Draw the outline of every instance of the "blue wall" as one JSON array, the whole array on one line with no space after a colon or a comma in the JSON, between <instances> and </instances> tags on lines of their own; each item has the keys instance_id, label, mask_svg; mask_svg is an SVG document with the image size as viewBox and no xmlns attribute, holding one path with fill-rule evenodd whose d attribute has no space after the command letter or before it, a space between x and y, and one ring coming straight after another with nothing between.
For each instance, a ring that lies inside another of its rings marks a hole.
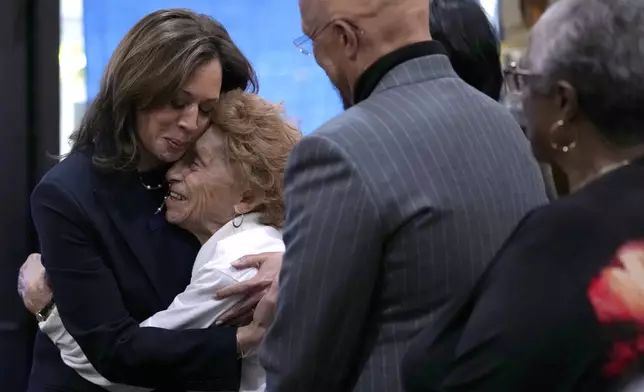
<instances>
[{"instance_id":1,"label":"blue wall","mask_svg":"<svg viewBox=\"0 0 644 392\"><path fill-rule=\"evenodd\" d=\"M304 133L309 133L341 111L341 103L323 71L317 65L313 57L302 55L291 42L301 35L300 21L297 0L84 0L85 47L87 59L86 78L88 97L90 101L97 93L100 79L111 54L124 34L143 16L158 9L175 7L190 8L201 13L211 15L218 20L227 28L233 39L255 66L260 82L260 94L265 98L274 102L284 102L288 116L297 120Z\"/></svg>"}]
</instances>

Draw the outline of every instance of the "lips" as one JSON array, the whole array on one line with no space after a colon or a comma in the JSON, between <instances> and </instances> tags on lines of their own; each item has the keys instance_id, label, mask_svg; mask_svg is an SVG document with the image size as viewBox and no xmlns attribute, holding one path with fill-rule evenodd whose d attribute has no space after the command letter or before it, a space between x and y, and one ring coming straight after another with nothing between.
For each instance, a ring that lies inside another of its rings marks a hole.
<instances>
[{"instance_id":1,"label":"lips","mask_svg":"<svg viewBox=\"0 0 644 392\"><path fill-rule=\"evenodd\" d=\"M172 149L174 149L179 150L184 148L186 144L186 143L173 138L165 138L165 139L168 143Z\"/></svg>"},{"instance_id":2,"label":"lips","mask_svg":"<svg viewBox=\"0 0 644 392\"><path fill-rule=\"evenodd\" d=\"M181 194L171 190L168 195L168 199L170 200L177 201L183 201L187 200L187 198Z\"/></svg>"}]
</instances>

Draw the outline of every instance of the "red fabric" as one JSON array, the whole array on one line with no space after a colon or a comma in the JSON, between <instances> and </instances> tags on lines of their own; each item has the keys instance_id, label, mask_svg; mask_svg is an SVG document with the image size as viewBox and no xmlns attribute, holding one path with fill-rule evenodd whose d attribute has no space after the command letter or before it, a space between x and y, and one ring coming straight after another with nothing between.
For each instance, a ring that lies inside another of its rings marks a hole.
<instances>
[{"instance_id":1,"label":"red fabric","mask_svg":"<svg viewBox=\"0 0 644 392\"><path fill-rule=\"evenodd\" d=\"M590 302L594 309L600 323L604 324L619 323L633 323L636 332L633 336L618 340L613 344L608 361L604 368L606 375L612 377L620 375L627 367L644 354L644 241L638 241L629 243L620 248L616 254L615 258L608 267L604 268L596 278L592 280L587 292Z\"/></svg>"}]
</instances>

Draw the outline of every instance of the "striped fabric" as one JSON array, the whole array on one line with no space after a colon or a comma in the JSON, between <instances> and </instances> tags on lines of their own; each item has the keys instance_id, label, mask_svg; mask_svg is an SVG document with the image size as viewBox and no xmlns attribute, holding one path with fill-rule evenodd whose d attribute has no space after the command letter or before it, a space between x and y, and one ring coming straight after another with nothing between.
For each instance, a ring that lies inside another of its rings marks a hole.
<instances>
[{"instance_id":1,"label":"striped fabric","mask_svg":"<svg viewBox=\"0 0 644 392\"><path fill-rule=\"evenodd\" d=\"M502 106L467 85L456 76L446 56L436 54L408 61L389 71L368 99L344 112L301 141L291 155L286 174L286 223L284 237L286 245L276 318L264 342L260 358L268 373L267 390L271 392L402 391L398 368L410 340L471 287L514 226L527 211L547 201L542 177L523 133L511 115Z\"/></svg>"}]
</instances>

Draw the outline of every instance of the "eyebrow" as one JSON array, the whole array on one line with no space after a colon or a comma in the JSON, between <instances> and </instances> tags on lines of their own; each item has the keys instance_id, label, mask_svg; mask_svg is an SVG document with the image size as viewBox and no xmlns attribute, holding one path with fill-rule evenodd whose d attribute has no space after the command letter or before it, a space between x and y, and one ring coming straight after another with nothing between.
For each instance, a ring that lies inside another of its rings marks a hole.
<instances>
[{"instance_id":1,"label":"eyebrow","mask_svg":"<svg viewBox=\"0 0 644 392\"><path fill-rule=\"evenodd\" d=\"M192 98L194 98L194 94L186 90L182 89L179 91L187 95ZM215 97L211 98L208 98L204 100L210 102L211 100L214 104L215 103L219 101L220 97Z\"/></svg>"}]
</instances>

